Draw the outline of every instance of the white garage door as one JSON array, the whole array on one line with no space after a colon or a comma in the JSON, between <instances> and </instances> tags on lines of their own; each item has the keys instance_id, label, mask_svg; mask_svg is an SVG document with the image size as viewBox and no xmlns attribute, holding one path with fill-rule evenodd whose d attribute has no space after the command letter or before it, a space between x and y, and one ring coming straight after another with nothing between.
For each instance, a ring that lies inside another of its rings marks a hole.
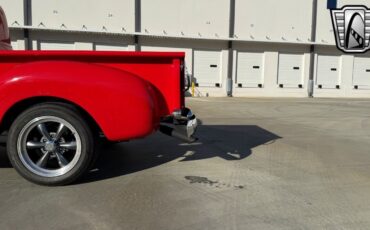
<instances>
[{"instance_id":1,"label":"white garage door","mask_svg":"<svg viewBox=\"0 0 370 230\"><path fill-rule=\"evenodd\" d=\"M246 52L238 52L237 59L237 72L236 81L235 81L239 88L240 87L249 87L253 88L258 87L262 87L263 83L263 53L259 53L255 52L256 53Z\"/></svg>"},{"instance_id":2,"label":"white garage door","mask_svg":"<svg viewBox=\"0 0 370 230\"><path fill-rule=\"evenodd\" d=\"M355 57L354 60L353 79L353 84L355 88L370 88L370 58L364 57Z\"/></svg>"},{"instance_id":3,"label":"white garage door","mask_svg":"<svg viewBox=\"0 0 370 230\"><path fill-rule=\"evenodd\" d=\"M128 49L128 45L112 44L96 43L94 43L94 50L97 51L127 51Z\"/></svg>"},{"instance_id":4,"label":"white garage door","mask_svg":"<svg viewBox=\"0 0 370 230\"><path fill-rule=\"evenodd\" d=\"M340 57L338 56L322 55L318 55L317 64L317 78L316 83L319 89L320 88L329 88L327 89L339 88L340 81L339 79Z\"/></svg>"},{"instance_id":5,"label":"white garage door","mask_svg":"<svg viewBox=\"0 0 370 230\"><path fill-rule=\"evenodd\" d=\"M221 51L199 50L194 50L194 68L193 75L195 79L198 86L213 87L221 87Z\"/></svg>"},{"instance_id":6,"label":"white garage door","mask_svg":"<svg viewBox=\"0 0 370 230\"><path fill-rule=\"evenodd\" d=\"M38 44L38 50L75 50L75 44L74 42L56 41L39 41Z\"/></svg>"},{"instance_id":7,"label":"white garage door","mask_svg":"<svg viewBox=\"0 0 370 230\"><path fill-rule=\"evenodd\" d=\"M280 87L284 87L299 88L303 87L303 74L304 58L303 54L292 54L280 53L279 55L278 76L278 83Z\"/></svg>"},{"instance_id":8,"label":"white garage door","mask_svg":"<svg viewBox=\"0 0 370 230\"><path fill-rule=\"evenodd\" d=\"M18 41L11 41L11 45L13 49L14 50L18 50L19 49L18 45Z\"/></svg>"}]
</instances>

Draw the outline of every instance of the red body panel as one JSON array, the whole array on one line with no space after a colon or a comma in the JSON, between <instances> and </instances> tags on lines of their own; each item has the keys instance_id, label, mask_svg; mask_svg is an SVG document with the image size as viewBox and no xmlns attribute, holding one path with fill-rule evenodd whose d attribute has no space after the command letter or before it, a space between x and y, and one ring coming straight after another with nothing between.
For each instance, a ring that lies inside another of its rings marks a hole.
<instances>
[{"instance_id":1,"label":"red body panel","mask_svg":"<svg viewBox=\"0 0 370 230\"><path fill-rule=\"evenodd\" d=\"M34 97L55 97L70 101L80 106L94 118L108 139L113 141L126 140L144 136L149 134L157 128L161 117L168 115L174 110L184 106L181 67L184 57L184 53L125 52L68 51L0 51L0 120L12 105L23 100Z\"/></svg>"}]
</instances>

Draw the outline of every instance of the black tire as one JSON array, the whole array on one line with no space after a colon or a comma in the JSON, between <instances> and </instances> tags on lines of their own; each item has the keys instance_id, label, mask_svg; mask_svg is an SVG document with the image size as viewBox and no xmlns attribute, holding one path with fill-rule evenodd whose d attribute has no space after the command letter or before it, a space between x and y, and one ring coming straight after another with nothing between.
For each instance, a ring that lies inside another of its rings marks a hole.
<instances>
[{"instance_id":1,"label":"black tire","mask_svg":"<svg viewBox=\"0 0 370 230\"><path fill-rule=\"evenodd\" d=\"M11 163L21 176L30 181L38 184L51 186L64 185L69 184L79 179L92 165L96 155L95 153L96 149L93 130L82 114L72 105L61 103L43 103L34 106L26 110L18 116L11 126L8 134L7 147L7 152ZM65 125L67 131L63 131L66 137L56 138L58 130L52 132L45 129L49 135L43 135L38 126L43 125L49 129L62 126L61 123ZM46 143L43 147L32 147L30 142L36 142L32 140L37 140L38 145ZM42 163L37 157L47 155L46 163ZM71 162L67 161L66 153L70 155ZM47 140L39 140L37 136L38 135ZM50 168L52 163L54 168ZM70 139L68 143L66 138ZM26 139L32 137L33 139ZM58 119L57 121L52 119Z\"/></svg>"}]
</instances>

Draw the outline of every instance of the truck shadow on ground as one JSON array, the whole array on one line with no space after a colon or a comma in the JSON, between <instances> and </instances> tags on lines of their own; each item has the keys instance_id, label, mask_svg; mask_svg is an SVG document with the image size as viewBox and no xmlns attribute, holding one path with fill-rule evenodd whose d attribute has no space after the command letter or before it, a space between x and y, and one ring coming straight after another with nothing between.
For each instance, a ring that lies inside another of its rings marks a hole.
<instances>
[{"instance_id":1,"label":"truck shadow on ground","mask_svg":"<svg viewBox=\"0 0 370 230\"><path fill-rule=\"evenodd\" d=\"M180 161L192 161L217 157L221 158L228 161L237 160L242 160L251 155L252 149L258 146L272 143L280 137L258 126L250 125L202 125L198 128L196 136L200 139L197 143L189 144L182 144L177 140L159 133L147 138L130 142L118 144L101 149L99 158L95 168L84 177L79 183L87 183L125 175L158 166L177 159Z\"/></svg>"},{"instance_id":2,"label":"truck shadow on ground","mask_svg":"<svg viewBox=\"0 0 370 230\"><path fill-rule=\"evenodd\" d=\"M12 167L9 160L7 156L6 149L6 147L2 146L0 146L0 168L10 168Z\"/></svg>"},{"instance_id":3,"label":"truck shadow on ground","mask_svg":"<svg viewBox=\"0 0 370 230\"><path fill-rule=\"evenodd\" d=\"M100 156L95 167L84 178L76 183L88 183L121 176L137 172L158 166L177 159L180 161L193 161L217 157L221 158L228 161L237 160L242 160L251 155L253 148L272 143L280 137L258 126L250 125L202 125L198 128L196 136L200 139L198 142L191 144L184 144L176 139L157 133L147 138L103 147L100 151ZM0 168L10 168L11 166L6 154L6 148L0 146Z\"/></svg>"},{"instance_id":4,"label":"truck shadow on ground","mask_svg":"<svg viewBox=\"0 0 370 230\"><path fill-rule=\"evenodd\" d=\"M147 138L103 147L100 151L100 156L95 167L84 178L76 183L87 183L122 176L158 166L177 159L180 161L193 161L217 157L221 158L228 161L237 160L242 160L251 155L253 148L272 143L280 137L258 126L250 125L200 125L197 131L198 142L191 144L183 144L176 139L157 133ZM6 154L6 148L0 146L0 168L10 168L11 166Z\"/></svg>"}]
</instances>

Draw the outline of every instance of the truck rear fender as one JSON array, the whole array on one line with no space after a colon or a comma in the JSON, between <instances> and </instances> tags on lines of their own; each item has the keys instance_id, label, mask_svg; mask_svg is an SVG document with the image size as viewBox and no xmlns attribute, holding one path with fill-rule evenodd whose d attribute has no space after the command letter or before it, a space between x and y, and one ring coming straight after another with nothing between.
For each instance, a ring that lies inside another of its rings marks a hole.
<instances>
[{"instance_id":1,"label":"truck rear fender","mask_svg":"<svg viewBox=\"0 0 370 230\"><path fill-rule=\"evenodd\" d=\"M74 103L86 111L97 123L107 138L112 141L126 140L146 136L155 130L158 124L155 106L160 99L157 92L150 83L130 73L112 68L96 64L62 61L44 61L24 64L15 67L5 73L0 79L0 119L2 119L5 113L13 106L17 103L35 97L48 97L59 98Z\"/></svg>"}]
</instances>

